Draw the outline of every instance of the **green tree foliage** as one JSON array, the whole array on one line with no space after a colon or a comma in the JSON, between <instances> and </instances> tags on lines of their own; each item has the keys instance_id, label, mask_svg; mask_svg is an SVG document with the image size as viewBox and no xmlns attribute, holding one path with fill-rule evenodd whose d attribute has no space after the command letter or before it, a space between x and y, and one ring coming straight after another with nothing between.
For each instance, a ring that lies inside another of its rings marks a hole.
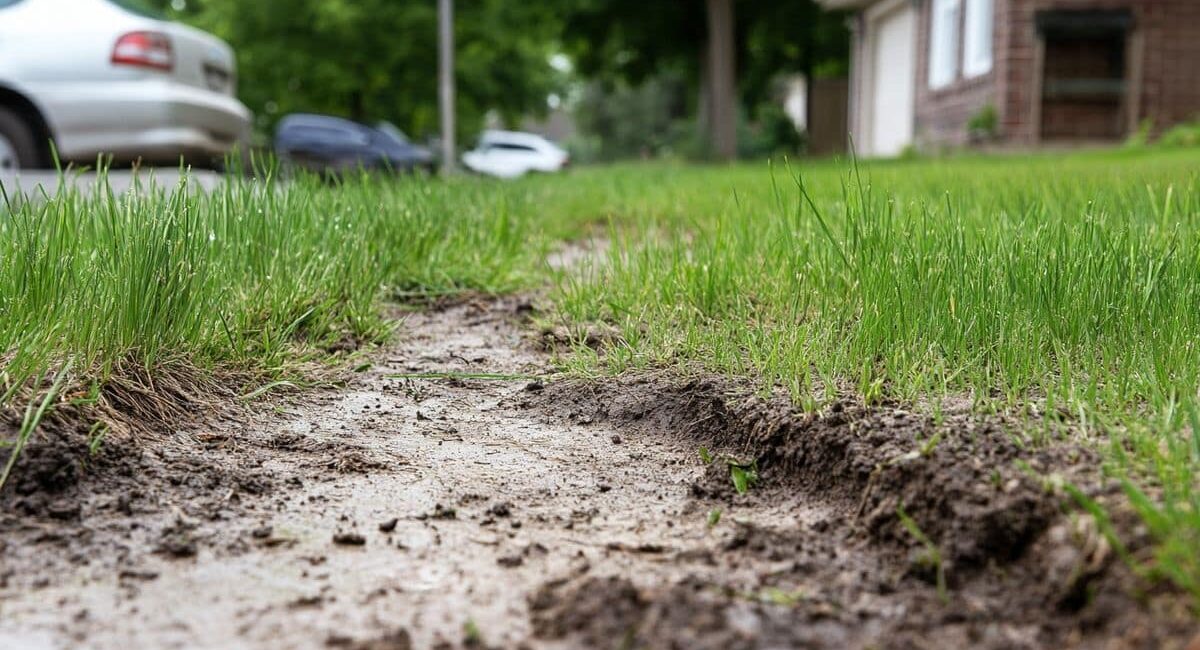
<instances>
[{"instance_id":1,"label":"green tree foliage","mask_svg":"<svg viewBox=\"0 0 1200 650\"><path fill-rule=\"evenodd\" d=\"M740 92L745 106L756 106L771 98L772 83L782 73L800 73L809 78L845 77L849 69L850 35L846 25L847 17L844 13L823 11L813 0L796 0L785 2L762 0L744 0L738 3Z\"/></svg>"},{"instance_id":2,"label":"green tree foliage","mask_svg":"<svg viewBox=\"0 0 1200 650\"><path fill-rule=\"evenodd\" d=\"M416 136L437 130L437 94L436 3L429 0L188 0L184 3L156 0L173 17L210 31L227 40L236 50L239 62L239 96L257 115L260 128L269 129L277 119L290 112L307 111L339 115L362 121L389 119ZM468 137L481 126L486 111L496 110L509 122L525 114L544 112L546 96L561 83L548 61L559 28L555 14L540 3L505 0L472 0L456 4L458 113L461 136Z\"/></svg>"},{"instance_id":3,"label":"green tree foliage","mask_svg":"<svg viewBox=\"0 0 1200 650\"><path fill-rule=\"evenodd\" d=\"M607 83L598 80L587 83L579 93L574 110L575 119L582 137L571 145L581 160L611 160L635 157L655 157L674 154L691 155L697 152L687 148L687 135L696 135L680 128L686 117L686 87L678 73L664 73L650 78L636 86L621 82Z\"/></svg>"},{"instance_id":4,"label":"green tree foliage","mask_svg":"<svg viewBox=\"0 0 1200 650\"><path fill-rule=\"evenodd\" d=\"M699 96L707 31L703 2L647 2L643 0L574 0L563 18L563 42L582 75L607 80L620 79L637 85L667 69L682 72L695 97ZM773 79L781 73L803 73L809 76L836 76L848 70L849 37L844 14L825 12L812 0L736 0L735 5L735 53L742 105L753 108L769 97Z\"/></svg>"},{"instance_id":5,"label":"green tree foliage","mask_svg":"<svg viewBox=\"0 0 1200 650\"><path fill-rule=\"evenodd\" d=\"M456 3L457 77L460 138L469 139L489 110L496 110L507 122L516 123L521 116L544 112L546 95L561 90L565 80L547 63L550 53L567 52L587 86L581 122L612 126L588 132L625 139L605 147L602 157L664 149L665 141L636 145L633 131L651 131L663 141L662 121L698 116L708 29L704 2L647 2L643 0L558 0L552 4L519 0L461 0ZM138 0L227 39L239 54L239 95L256 114L260 129L268 132L278 118L290 112L309 111L341 115L364 121L388 119L418 137L437 131L436 56L436 2L427 0ZM746 113L761 120L758 109L771 99L773 79L781 73L838 74L847 67L848 39L843 16L821 12L813 0L735 0L735 48L739 96ZM698 132L694 123L683 130L674 127L670 135L698 145ZM635 87L653 79L656 88L638 92ZM633 113L649 104L653 112L644 118ZM615 106L603 106L613 92L621 95ZM647 129L624 128L623 124L644 122Z\"/></svg>"},{"instance_id":6,"label":"green tree foliage","mask_svg":"<svg viewBox=\"0 0 1200 650\"><path fill-rule=\"evenodd\" d=\"M568 145L577 159L585 162L654 157L677 157L702 160L711 156L708 142L695 117L688 112L688 90L679 73L667 71L634 85L619 81L611 83L592 81L583 86L575 101L574 114L579 133ZM805 152L807 145L806 135L798 130L779 102L772 99L763 101L752 111L742 112L736 124L739 157L753 159L781 155L796 156ZM751 112L754 117L753 121L746 118Z\"/></svg>"},{"instance_id":7,"label":"green tree foliage","mask_svg":"<svg viewBox=\"0 0 1200 650\"><path fill-rule=\"evenodd\" d=\"M597 119L621 113L622 109L604 107L603 95L628 108L662 93L663 73L681 78L685 97L697 119L670 131L676 146L663 147L664 129L646 138L644 148L688 149L730 156L728 129L736 128L738 154L755 156L774 151L800 151L804 141L778 109L774 82L783 75L800 73L809 78L844 74L848 67L849 37L844 14L824 12L813 0L736 0L733 4L733 51L723 48L709 49L709 4L698 0L687 2L645 2L641 0L571 0L571 9L565 14L563 42L583 75L600 83L590 87L581 106L585 132L589 122L609 128L591 132L604 146L594 153L605 158L626 147L622 137L610 143L608 138L623 131L631 133L637 129L615 127L610 119ZM715 83L719 78L712 75L714 61L726 61L732 55L737 89ZM707 130L707 138L697 138L700 126ZM747 115L761 123L752 127L746 122ZM730 106L739 99L743 110Z\"/></svg>"}]
</instances>

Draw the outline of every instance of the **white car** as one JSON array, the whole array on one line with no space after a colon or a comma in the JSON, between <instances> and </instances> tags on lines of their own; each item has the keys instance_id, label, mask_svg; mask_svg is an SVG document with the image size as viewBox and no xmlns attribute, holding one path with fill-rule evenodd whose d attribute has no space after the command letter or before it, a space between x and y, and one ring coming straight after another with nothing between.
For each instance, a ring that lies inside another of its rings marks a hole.
<instances>
[{"instance_id":1,"label":"white car","mask_svg":"<svg viewBox=\"0 0 1200 650\"><path fill-rule=\"evenodd\" d=\"M251 112L235 97L236 73L234 53L226 43L208 33L156 17L140 8L135 0L0 0L0 169L46 167L52 163L50 142L61 160L94 163L98 155L112 155L116 161L178 164L181 155L201 163L218 159L247 140L250 130Z\"/></svg>"},{"instance_id":2,"label":"white car","mask_svg":"<svg viewBox=\"0 0 1200 650\"><path fill-rule=\"evenodd\" d=\"M516 178L531 172L551 173L560 171L569 165L569 156L567 152L544 137L529 133L491 130L483 133L476 148L462 156L464 165L473 172L503 178Z\"/></svg>"}]
</instances>

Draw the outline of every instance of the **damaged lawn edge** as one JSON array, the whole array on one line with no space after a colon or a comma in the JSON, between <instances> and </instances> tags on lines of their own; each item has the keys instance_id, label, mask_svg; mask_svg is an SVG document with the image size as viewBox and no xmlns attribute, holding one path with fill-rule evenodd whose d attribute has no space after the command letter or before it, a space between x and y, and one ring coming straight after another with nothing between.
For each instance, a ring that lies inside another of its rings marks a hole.
<instances>
[{"instance_id":1,"label":"damaged lawn edge","mask_svg":"<svg viewBox=\"0 0 1200 650\"><path fill-rule=\"evenodd\" d=\"M498 206L522 201L522 191L460 183L429 184L410 179L385 183L351 175L333 187L302 174L281 186L272 168L256 179L227 176L218 192L192 192L185 181L171 188L148 182L121 196L105 189L103 172L96 192L86 193L67 182L41 200L8 203L0 226L0 301L4 301L7 326L0 328L6 390L0 410L10 422L0 434L12 472L19 474L26 441L44 438L49 419L85 425L104 422L105 437L87 436L87 447L130 431L159 433L195 418L200 404L235 406L297 384L362 345L381 342L389 336L388 298L400 292L503 295L534 284L548 237L531 229L533 212L520 210L500 228L490 217ZM78 404L60 398L46 403L41 434L28 430L15 445L23 408L43 393L43 379L69 359L74 363L62 391L74 395L77 384L96 389L110 403ZM196 386L173 385L176 372L198 380Z\"/></svg>"},{"instance_id":2,"label":"damaged lawn edge","mask_svg":"<svg viewBox=\"0 0 1200 650\"><path fill-rule=\"evenodd\" d=\"M1092 515L1099 530L1139 579L1160 585L1165 577L1187 592L1186 583L1164 572L1147 571L1138 561L1149 547L1144 535L1134 540L1141 554L1128 550L1133 521L1114 524L1109 509L1127 507L1112 496L1121 488L1101 473L1095 450L1069 442L1031 449L1015 443L997 418L964 413L938 420L895 409L899 423L890 421L892 408L839 402L821 414L799 411L786 396L762 397L746 385L714 376L691 377L626 374L601 382L583 379L560 381L534 399L567 409L568 418L608 422L633 429L671 431L699 447L700 463L723 470L725 497L718 483L698 483L692 490L701 500L746 495L725 459L749 458L741 467L756 467L767 498L817 497L836 506L876 545L903 561L913 561L909 548L916 542L930 570L929 579L943 602L952 597L958 582L983 579L990 567L1044 561L1027 557L1052 527L1080 512ZM1085 581L1101 580L1102 575L1073 576ZM1049 594L1050 606L1068 595Z\"/></svg>"},{"instance_id":3,"label":"damaged lawn edge","mask_svg":"<svg viewBox=\"0 0 1200 650\"><path fill-rule=\"evenodd\" d=\"M58 373L36 409L33 408L34 401L28 402L17 436L2 471L0 471L0 491L3 489L21 453L52 403L57 397L71 369L72 362L68 362Z\"/></svg>"}]
</instances>

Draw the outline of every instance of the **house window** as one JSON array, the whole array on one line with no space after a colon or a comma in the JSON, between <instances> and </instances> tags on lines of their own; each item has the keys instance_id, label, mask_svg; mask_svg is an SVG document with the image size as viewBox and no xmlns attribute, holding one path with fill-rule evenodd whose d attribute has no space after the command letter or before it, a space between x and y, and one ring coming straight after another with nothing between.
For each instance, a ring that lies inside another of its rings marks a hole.
<instances>
[{"instance_id":1,"label":"house window","mask_svg":"<svg viewBox=\"0 0 1200 650\"><path fill-rule=\"evenodd\" d=\"M932 7L932 21L930 33L929 60L929 86L934 89L943 88L954 81L958 73L960 17L961 0L934 0Z\"/></svg>"},{"instance_id":2,"label":"house window","mask_svg":"<svg viewBox=\"0 0 1200 650\"><path fill-rule=\"evenodd\" d=\"M993 0L966 0L963 71L964 76L973 77L985 74L991 71L993 63Z\"/></svg>"}]
</instances>

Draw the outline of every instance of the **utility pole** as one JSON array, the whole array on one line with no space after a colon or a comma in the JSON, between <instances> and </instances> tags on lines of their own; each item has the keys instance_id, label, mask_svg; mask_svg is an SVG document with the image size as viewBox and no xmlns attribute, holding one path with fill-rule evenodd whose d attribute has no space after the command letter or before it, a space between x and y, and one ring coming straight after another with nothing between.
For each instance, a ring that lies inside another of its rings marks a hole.
<instances>
[{"instance_id":1,"label":"utility pole","mask_svg":"<svg viewBox=\"0 0 1200 650\"><path fill-rule=\"evenodd\" d=\"M708 51L707 55L709 100L708 107L708 122L711 144L717 157L723 160L733 160L737 153L736 122L737 118L736 77L734 39L734 0L706 0L708 32Z\"/></svg>"},{"instance_id":2,"label":"utility pole","mask_svg":"<svg viewBox=\"0 0 1200 650\"><path fill-rule=\"evenodd\" d=\"M450 175L455 171L456 161L455 126L455 95L454 60L453 0L438 0L439 55L438 60L440 121L441 125L441 172L444 177Z\"/></svg>"}]
</instances>

